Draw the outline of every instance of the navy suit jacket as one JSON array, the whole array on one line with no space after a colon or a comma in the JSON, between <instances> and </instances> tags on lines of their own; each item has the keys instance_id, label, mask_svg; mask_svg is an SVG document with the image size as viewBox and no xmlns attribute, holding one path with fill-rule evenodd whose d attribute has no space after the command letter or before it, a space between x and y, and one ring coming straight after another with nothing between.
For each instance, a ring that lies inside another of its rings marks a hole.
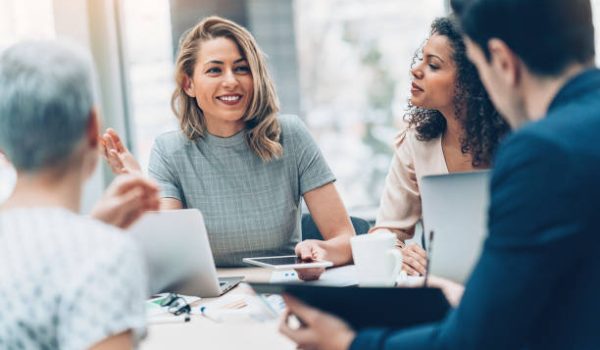
<instances>
[{"instance_id":1,"label":"navy suit jacket","mask_svg":"<svg viewBox=\"0 0 600 350\"><path fill-rule=\"evenodd\" d=\"M593 69L576 76L561 89L551 104L545 118L528 124L507 138L497 154L491 185L491 202L489 210L489 233L480 259L467 283L461 304L441 323L403 330L376 329L359 332L350 349L600 349L600 251L600 170L600 70Z\"/></svg>"}]
</instances>

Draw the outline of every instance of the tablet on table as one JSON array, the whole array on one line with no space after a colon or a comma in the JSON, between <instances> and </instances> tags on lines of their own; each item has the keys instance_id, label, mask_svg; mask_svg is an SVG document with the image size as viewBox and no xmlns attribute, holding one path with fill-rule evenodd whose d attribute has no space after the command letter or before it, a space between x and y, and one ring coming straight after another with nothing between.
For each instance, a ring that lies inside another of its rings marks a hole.
<instances>
[{"instance_id":1,"label":"tablet on table","mask_svg":"<svg viewBox=\"0 0 600 350\"><path fill-rule=\"evenodd\" d=\"M253 265L268 268L279 270L288 269L295 269L318 268L325 268L333 266L333 263L329 261L305 261L301 260L298 256L292 255L287 256L258 257L252 258L244 258L243 262Z\"/></svg>"}]
</instances>

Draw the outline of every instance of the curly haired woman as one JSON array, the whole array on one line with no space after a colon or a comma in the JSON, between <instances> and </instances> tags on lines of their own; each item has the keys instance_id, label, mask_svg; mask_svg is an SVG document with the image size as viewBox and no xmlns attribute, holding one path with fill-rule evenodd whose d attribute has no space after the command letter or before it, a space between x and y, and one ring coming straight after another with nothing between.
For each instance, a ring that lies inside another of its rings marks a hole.
<instances>
[{"instance_id":1,"label":"curly haired woman","mask_svg":"<svg viewBox=\"0 0 600 350\"><path fill-rule=\"evenodd\" d=\"M430 36L413 61L411 72L412 78L411 96L405 118L409 126L401 132L396 142L395 153L387 179L375 226L371 231L389 230L397 235L404 257L404 270L411 275L424 274L427 262L425 251L416 244L407 246L403 242L413 237L415 226L421 217L421 206L419 183L422 176L434 174L443 174L489 168L499 143L509 128L494 108L478 76L476 69L467 57L465 45L460 30L450 17L437 18L432 24Z\"/></svg>"}]
</instances>

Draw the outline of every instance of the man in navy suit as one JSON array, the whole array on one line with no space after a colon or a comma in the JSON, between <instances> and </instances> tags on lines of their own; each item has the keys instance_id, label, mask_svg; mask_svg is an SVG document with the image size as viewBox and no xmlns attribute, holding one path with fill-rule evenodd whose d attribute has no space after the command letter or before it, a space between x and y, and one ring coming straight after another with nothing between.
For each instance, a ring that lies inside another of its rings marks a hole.
<instances>
[{"instance_id":1,"label":"man in navy suit","mask_svg":"<svg viewBox=\"0 0 600 350\"><path fill-rule=\"evenodd\" d=\"M595 249L600 246L600 214L597 203L600 198L600 71L594 68L594 33L590 0L452 0L452 6L465 32L469 56L478 68L481 78L497 108L516 131L506 139L497 155L491 186L491 203L489 211L489 233L482 255L467 284L460 304L442 322L403 330L377 329L355 332L342 321L287 297L289 310L305 322L299 329L292 329L284 321L280 331L306 349L600 349L600 254ZM403 310L394 310L400 318Z\"/></svg>"}]
</instances>

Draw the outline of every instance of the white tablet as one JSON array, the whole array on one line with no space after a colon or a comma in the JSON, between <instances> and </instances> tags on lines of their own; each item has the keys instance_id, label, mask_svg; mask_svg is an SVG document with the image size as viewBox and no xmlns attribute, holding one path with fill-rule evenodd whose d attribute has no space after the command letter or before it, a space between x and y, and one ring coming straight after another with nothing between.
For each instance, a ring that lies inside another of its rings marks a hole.
<instances>
[{"instance_id":1,"label":"white tablet","mask_svg":"<svg viewBox=\"0 0 600 350\"><path fill-rule=\"evenodd\" d=\"M303 261L298 257L294 255L288 256L259 257L253 258L244 258L243 261L245 263L262 267L274 269L295 269L318 268L325 268L333 266L333 263L329 261L311 261L309 262Z\"/></svg>"}]
</instances>

